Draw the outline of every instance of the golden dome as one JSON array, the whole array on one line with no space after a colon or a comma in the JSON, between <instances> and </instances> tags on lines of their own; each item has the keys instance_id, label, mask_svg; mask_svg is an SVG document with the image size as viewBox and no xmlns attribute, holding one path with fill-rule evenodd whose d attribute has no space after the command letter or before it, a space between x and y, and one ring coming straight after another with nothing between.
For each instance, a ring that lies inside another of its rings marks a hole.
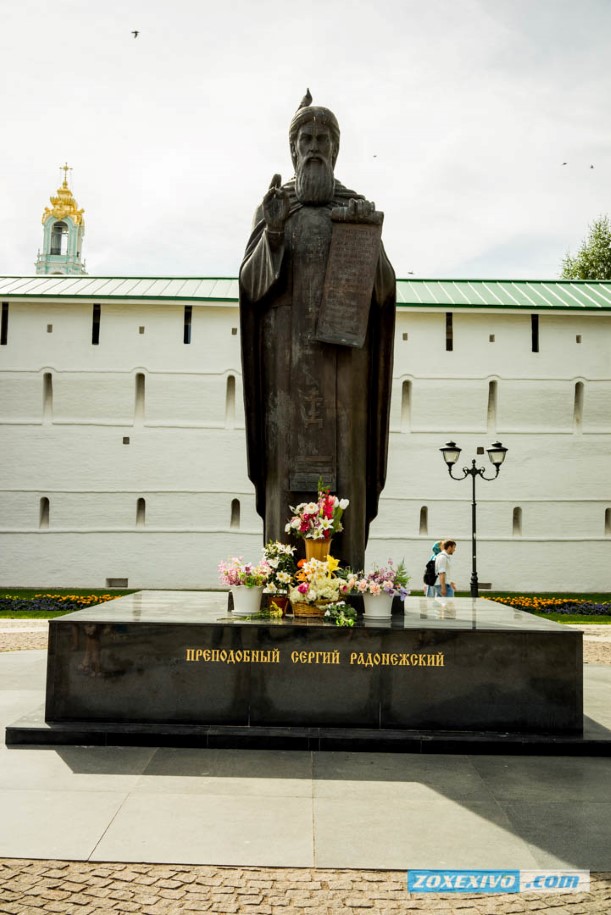
<instances>
[{"instance_id":1,"label":"golden dome","mask_svg":"<svg viewBox=\"0 0 611 915\"><path fill-rule=\"evenodd\" d=\"M53 207L46 207L43 213L42 220L43 225L51 216L57 219L62 219L66 217L70 217L75 225L84 225L84 218L83 220L84 209L79 209L76 201L67 183L67 173L70 167L63 165L64 179L62 185L58 188L56 196L51 196L50 201Z\"/></svg>"}]
</instances>

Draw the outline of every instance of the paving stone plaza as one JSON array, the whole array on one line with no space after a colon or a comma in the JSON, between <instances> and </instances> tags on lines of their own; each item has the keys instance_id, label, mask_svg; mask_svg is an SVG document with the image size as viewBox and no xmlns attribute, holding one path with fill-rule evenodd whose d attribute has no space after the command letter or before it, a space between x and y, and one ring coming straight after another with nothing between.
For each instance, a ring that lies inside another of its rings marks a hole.
<instances>
[{"instance_id":1,"label":"paving stone plaza","mask_svg":"<svg viewBox=\"0 0 611 915\"><path fill-rule=\"evenodd\" d=\"M184 912L250 913L254 915L343 913L458 912L464 915L546 912L581 914L611 912L611 803L608 790L611 762L606 758L548 757L222 751L146 747L7 749L0 748L0 913L56 913L131 912L147 914ZM410 867L476 867L586 869L592 872L590 894L409 896L405 871ZM31 711L44 697L46 622L0 623L0 705L2 726ZM595 636L586 628L584 669L586 712L608 706L611 693L609 643L600 626Z\"/></svg>"}]
</instances>

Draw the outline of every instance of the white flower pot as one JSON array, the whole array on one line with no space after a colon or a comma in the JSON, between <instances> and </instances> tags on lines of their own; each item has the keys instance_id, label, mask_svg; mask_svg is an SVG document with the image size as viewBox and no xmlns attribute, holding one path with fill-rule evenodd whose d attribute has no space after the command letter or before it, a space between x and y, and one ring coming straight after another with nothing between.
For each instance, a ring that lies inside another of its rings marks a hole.
<instances>
[{"instance_id":1,"label":"white flower pot","mask_svg":"<svg viewBox=\"0 0 611 915\"><path fill-rule=\"evenodd\" d=\"M392 610L393 596L385 593L377 595L363 593L364 607L364 620L375 620L390 619Z\"/></svg>"},{"instance_id":2,"label":"white flower pot","mask_svg":"<svg viewBox=\"0 0 611 915\"><path fill-rule=\"evenodd\" d=\"M239 586L230 588L233 596L233 615L238 616L248 616L259 612L260 608L263 591L263 586L248 587L244 586Z\"/></svg>"}]
</instances>

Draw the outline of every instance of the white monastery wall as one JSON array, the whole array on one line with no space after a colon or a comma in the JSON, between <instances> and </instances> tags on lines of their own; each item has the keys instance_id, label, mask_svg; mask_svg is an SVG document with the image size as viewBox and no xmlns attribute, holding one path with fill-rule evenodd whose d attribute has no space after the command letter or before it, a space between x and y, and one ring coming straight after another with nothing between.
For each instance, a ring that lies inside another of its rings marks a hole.
<instances>
[{"instance_id":1,"label":"white monastery wall","mask_svg":"<svg viewBox=\"0 0 611 915\"><path fill-rule=\"evenodd\" d=\"M234 553L255 558L261 547L261 527L246 470L237 306L232 302L192 303L191 342L184 344L185 302L102 302L99 345L92 345L92 300L67 301L10 302L9 337L0 352L0 566L1 585L103 587L108 579L128 579L129 587L192 588L215 586L218 560ZM608 482L611 426L611 318L603 314L540 314L538 352L532 352L531 315L486 309L452 313L452 351L446 349L446 314L420 307L398 308L388 478L371 535L367 561L405 558L417 590L432 541L450 535L459 541L454 567L458 587L467 590L470 576L471 480L451 481L438 448L452 438L464 449L455 472L469 464L477 449L499 438L510 450L498 480L490 483L477 480L479 580L501 590L610 589L611 487ZM490 466L484 453L477 464Z\"/></svg>"}]
</instances>

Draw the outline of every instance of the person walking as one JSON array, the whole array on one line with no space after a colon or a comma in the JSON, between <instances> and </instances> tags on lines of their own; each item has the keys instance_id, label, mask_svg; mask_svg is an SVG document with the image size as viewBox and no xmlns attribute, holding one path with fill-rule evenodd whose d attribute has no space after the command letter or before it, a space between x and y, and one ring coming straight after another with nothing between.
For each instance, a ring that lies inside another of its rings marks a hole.
<instances>
[{"instance_id":1,"label":"person walking","mask_svg":"<svg viewBox=\"0 0 611 915\"><path fill-rule=\"evenodd\" d=\"M436 580L434 588L436 597L453 597L455 593L456 587L455 583L451 578L451 559L456 549L456 542L452 540L444 540L441 545L441 550L436 558L435 562Z\"/></svg>"},{"instance_id":2,"label":"person walking","mask_svg":"<svg viewBox=\"0 0 611 915\"><path fill-rule=\"evenodd\" d=\"M441 551L443 541L439 540L434 543L432 547L432 552L426 564L425 569L428 572L427 568L430 562L435 562L437 557ZM425 579L424 586L424 596L428 598L435 598L435 588L434 584L429 584Z\"/></svg>"}]
</instances>

